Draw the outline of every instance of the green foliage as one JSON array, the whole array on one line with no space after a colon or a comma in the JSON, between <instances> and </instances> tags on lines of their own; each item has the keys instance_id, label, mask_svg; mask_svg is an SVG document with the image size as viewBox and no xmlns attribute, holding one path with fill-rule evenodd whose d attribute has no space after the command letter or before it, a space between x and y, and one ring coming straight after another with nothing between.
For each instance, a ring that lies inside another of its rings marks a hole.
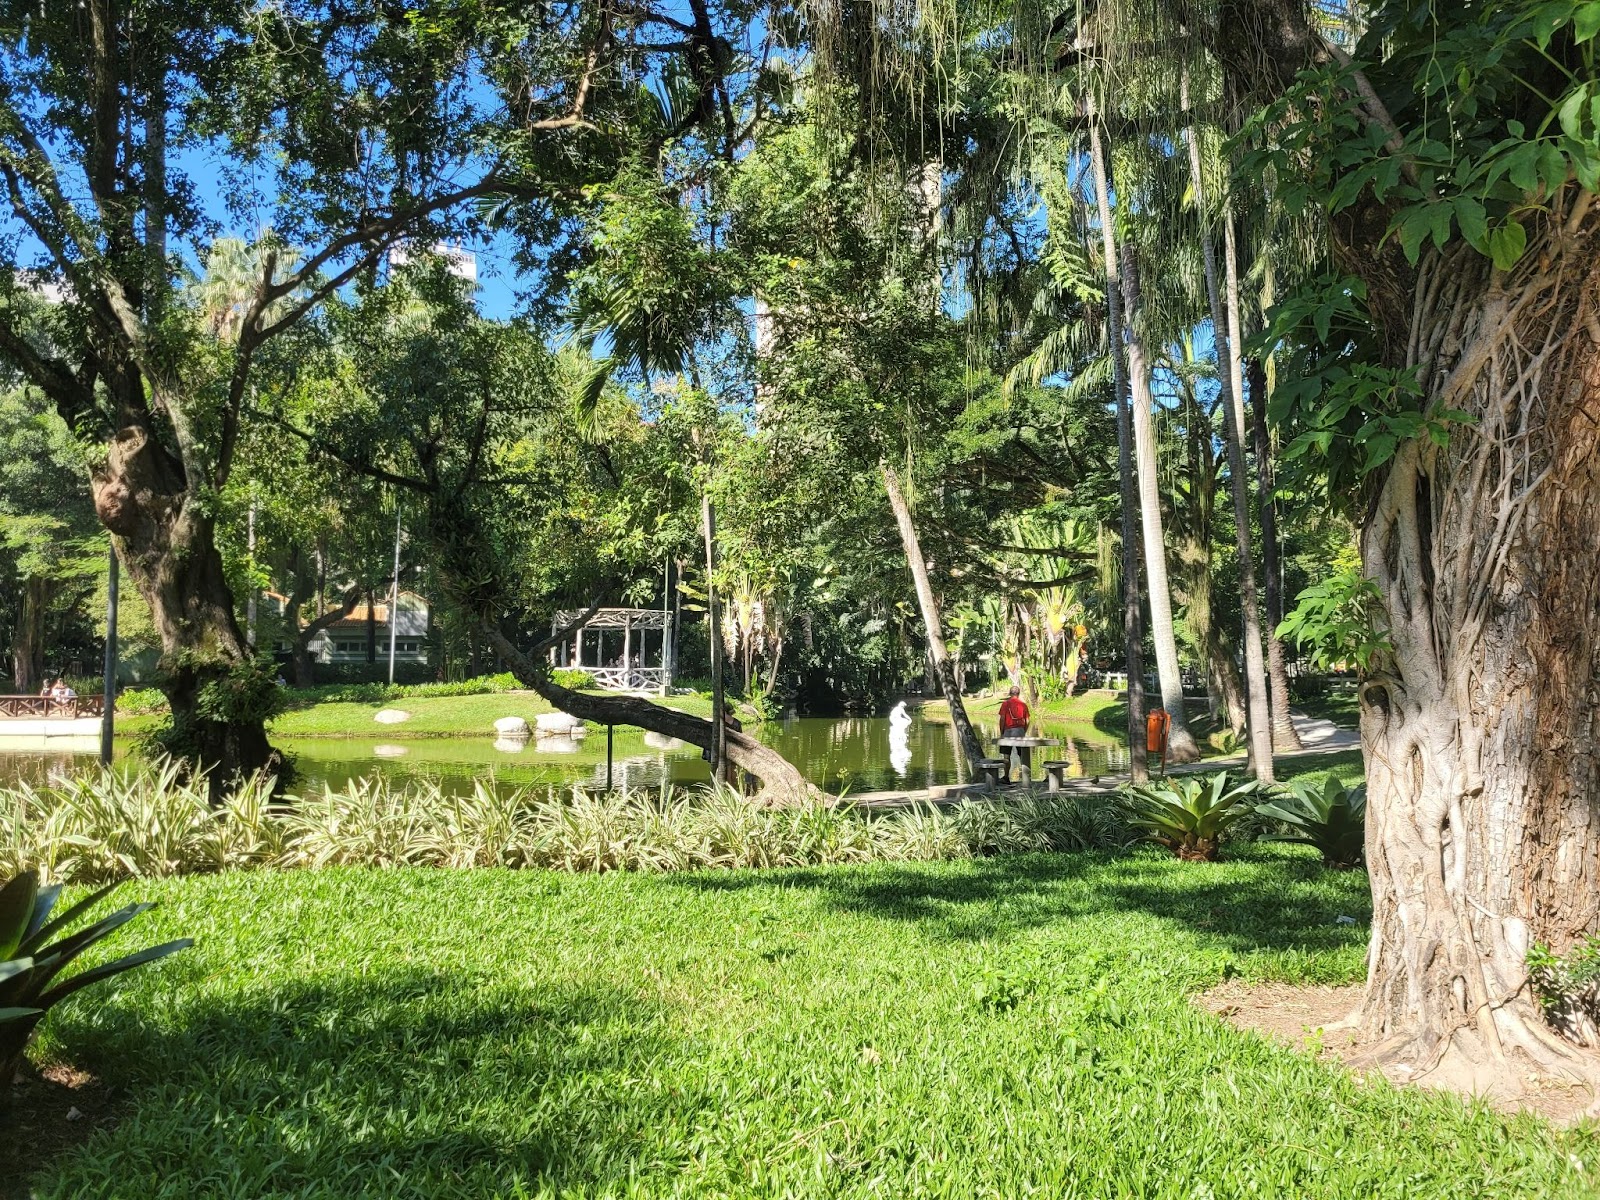
<instances>
[{"instance_id":1,"label":"green foliage","mask_svg":"<svg viewBox=\"0 0 1600 1200\"><path fill-rule=\"evenodd\" d=\"M284 690L277 683L279 668L271 656L261 655L236 664L225 673L206 679L197 692L195 711L201 719L223 724L253 725L268 720L282 710L285 703Z\"/></svg>"},{"instance_id":2,"label":"green foliage","mask_svg":"<svg viewBox=\"0 0 1600 1200\"><path fill-rule=\"evenodd\" d=\"M836 862L961 857L1054 850L1080 851L1121 847L1130 837L1119 811L1102 797L1042 794L1001 802L968 800L949 810L928 806L884 813L845 805L763 810L729 789L571 794L543 788L501 791L477 782L471 796L452 796L430 781L399 789L378 778L271 803L272 780L255 778L235 788L216 809L204 778L186 778L170 762L154 768L88 773L54 786L0 789L0 870L36 870L53 881L86 882L257 867L390 866L394 865L546 867L569 870L659 870L816 865Z\"/></svg>"},{"instance_id":3,"label":"green foliage","mask_svg":"<svg viewBox=\"0 0 1600 1200\"><path fill-rule=\"evenodd\" d=\"M1158 842L1186 861L1215 861L1227 829L1251 811L1244 802L1259 786L1254 778L1235 783L1225 770L1210 776L1171 776L1142 785L1129 787L1123 794L1129 826L1148 840Z\"/></svg>"},{"instance_id":4,"label":"green foliage","mask_svg":"<svg viewBox=\"0 0 1600 1200\"><path fill-rule=\"evenodd\" d=\"M130 688L123 691L117 696L116 709L119 714L136 715L151 715L167 711L168 703L165 695L158 688Z\"/></svg>"},{"instance_id":5,"label":"green foliage","mask_svg":"<svg viewBox=\"0 0 1600 1200\"><path fill-rule=\"evenodd\" d=\"M287 703L291 705L326 703L356 703L371 704L406 699L470 696L501 693L520 689L521 685L510 672L461 680L410 684L366 683L322 685L306 689L290 688L286 690Z\"/></svg>"},{"instance_id":6,"label":"green foliage","mask_svg":"<svg viewBox=\"0 0 1600 1200\"><path fill-rule=\"evenodd\" d=\"M58 884L40 889L38 875L30 871L12 876L0 890L0 1089L9 1089L36 1028L52 1007L83 988L193 945L192 938L178 939L100 964L65 978L60 976L79 956L152 907L149 903L130 905L72 934L66 931L114 888L114 883L92 893L56 916L52 915L62 890Z\"/></svg>"},{"instance_id":7,"label":"green foliage","mask_svg":"<svg viewBox=\"0 0 1600 1200\"><path fill-rule=\"evenodd\" d=\"M1295 641L1303 650L1307 650L1314 665L1323 670L1344 669L1352 663L1365 675L1394 650L1382 626L1382 597L1376 585L1355 566L1336 571L1304 590L1277 630L1277 636Z\"/></svg>"},{"instance_id":8,"label":"green foliage","mask_svg":"<svg viewBox=\"0 0 1600 1200\"><path fill-rule=\"evenodd\" d=\"M552 679L559 686L572 690L582 690L593 686L594 682L593 676L587 671L574 668L558 668L552 671Z\"/></svg>"},{"instance_id":9,"label":"green foliage","mask_svg":"<svg viewBox=\"0 0 1600 1200\"><path fill-rule=\"evenodd\" d=\"M1558 955L1543 943L1534 943L1526 954L1530 982L1551 1022L1559 1028L1569 1029L1580 1020L1587 1020L1591 1027L1600 1019L1600 935L1590 935L1580 940L1564 955Z\"/></svg>"},{"instance_id":10,"label":"green foliage","mask_svg":"<svg viewBox=\"0 0 1600 1200\"><path fill-rule=\"evenodd\" d=\"M1256 806L1257 814L1288 827L1291 832L1266 834L1266 839L1314 846L1321 854L1325 866L1336 869L1353 869L1364 862L1366 792L1364 783L1347 788L1334 774L1320 780L1306 779L1291 781L1287 795L1276 796Z\"/></svg>"}]
</instances>

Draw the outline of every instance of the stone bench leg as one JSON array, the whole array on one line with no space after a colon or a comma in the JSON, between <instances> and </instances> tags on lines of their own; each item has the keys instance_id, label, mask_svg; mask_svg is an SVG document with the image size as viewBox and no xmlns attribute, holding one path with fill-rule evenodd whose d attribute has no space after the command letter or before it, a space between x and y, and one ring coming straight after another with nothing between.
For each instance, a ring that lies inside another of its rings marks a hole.
<instances>
[{"instance_id":1,"label":"stone bench leg","mask_svg":"<svg viewBox=\"0 0 1600 1200\"><path fill-rule=\"evenodd\" d=\"M985 787L992 790L998 788L1006 781L1007 765L1005 759L982 759L978 763L979 782Z\"/></svg>"},{"instance_id":2,"label":"stone bench leg","mask_svg":"<svg viewBox=\"0 0 1600 1200\"><path fill-rule=\"evenodd\" d=\"M1041 765L1047 776L1047 791L1052 793L1062 791L1065 785L1066 775L1072 764L1067 761L1046 761Z\"/></svg>"}]
</instances>

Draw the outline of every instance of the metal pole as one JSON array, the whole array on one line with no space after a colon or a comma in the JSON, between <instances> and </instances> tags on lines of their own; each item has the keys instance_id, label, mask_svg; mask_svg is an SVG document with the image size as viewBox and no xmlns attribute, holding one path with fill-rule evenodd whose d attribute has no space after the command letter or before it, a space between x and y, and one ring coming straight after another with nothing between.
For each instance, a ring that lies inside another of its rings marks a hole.
<instances>
[{"instance_id":1,"label":"metal pole","mask_svg":"<svg viewBox=\"0 0 1600 1200\"><path fill-rule=\"evenodd\" d=\"M109 549L107 584L107 618L103 672L103 711L101 729L100 758L102 765L109 766L113 755L114 714L116 690L119 561L114 544Z\"/></svg>"},{"instance_id":2,"label":"metal pole","mask_svg":"<svg viewBox=\"0 0 1600 1200\"><path fill-rule=\"evenodd\" d=\"M612 790L613 782L613 736L614 726L607 723L607 751L606 774L606 789L608 793Z\"/></svg>"},{"instance_id":3,"label":"metal pole","mask_svg":"<svg viewBox=\"0 0 1600 1200\"><path fill-rule=\"evenodd\" d=\"M389 611L390 636L389 643L388 680L389 684L394 684L394 674L398 617L398 592L400 568L401 536L401 511L396 497L397 505L392 584Z\"/></svg>"},{"instance_id":4,"label":"metal pole","mask_svg":"<svg viewBox=\"0 0 1600 1200\"><path fill-rule=\"evenodd\" d=\"M711 749L709 757L713 781L722 779L725 741L724 728L725 700L723 678L723 654L717 596L714 581L716 566L716 539L714 511L709 492L705 491L702 497L703 519L707 577L707 601L709 645L712 675Z\"/></svg>"}]
</instances>

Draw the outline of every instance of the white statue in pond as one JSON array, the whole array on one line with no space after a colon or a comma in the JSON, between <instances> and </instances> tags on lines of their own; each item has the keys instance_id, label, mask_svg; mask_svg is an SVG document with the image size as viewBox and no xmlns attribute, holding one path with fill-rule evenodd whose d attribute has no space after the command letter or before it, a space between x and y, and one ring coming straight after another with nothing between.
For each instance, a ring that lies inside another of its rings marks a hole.
<instances>
[{"instance_id":1,"label":"white statue in pond","mask_svg":"<svg viewBox=\"0 0 1600 1200\"><path fill-rule=\"evenodd\" d=\"M909 730L912 720L903 701L896 704L889 715L890 764L896 775L903 778L911 762L912 754L909 745Z\"/></svg>"}]
</instances>

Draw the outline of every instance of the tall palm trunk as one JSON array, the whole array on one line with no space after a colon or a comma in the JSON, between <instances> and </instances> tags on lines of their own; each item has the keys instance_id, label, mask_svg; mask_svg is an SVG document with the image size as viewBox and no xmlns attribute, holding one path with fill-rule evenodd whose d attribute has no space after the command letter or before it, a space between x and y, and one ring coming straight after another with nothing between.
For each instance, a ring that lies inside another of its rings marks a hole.
<instances>
[{"instance_id":1,"label":"tall palm trunk","mask_svg":"<svg viewBox=\"0 0 1600 1200\"><path fill-rule=\"evenodd\" d=\"M1263 562L1268 673L1271 687L1270 702L1274 746L1278 751L1303 749L1290 714L1290 696L1283 642L1276 632L1284 617L1273 459L1266 418L1267 380L1265 368L1260 358L1251 358L1248 368L1252 428L1259 492L1259 504L1263 543Z\"/></svg>"},{"instance_id":2,"label":"tall palm trunk","mask_svg":"<svg viewBox=\"0 0 1600 1200\"><path fill-rule=\"evenodd\" d=\"M1251 768L1262 782L1273 782L1273 746L1253 558L1245 451L1245 428L1240 394L1242 387L1238 346L1238 291L1231 214L1225 220L1227 291L1226 312L1219 282L1215 248L1208 228L1202 167L1194 125L1187 128L1192 190L1199 218L1199 233L1220 378L1239 562L1247 705L1247 735Z\"/></svg>"},{"instance_id":3,"label":"tall palm trunk","mask_svg":"<svg viewBox=\"0 0 1600 1200\"><path fill-rule=\"evenodd\" d=\"M1167 760L1176 764L1198 761L1200 750L1186 724L1182 682L1173 622L1160 491L1149 360L1134 318L1139 306L1139 277L1131 246L1126 243L1120 248L1129 379L1132 393L1132 419L1152 635L1155 651L1162 705L1171 718Z\"/></svg>"},{"instance_id":4,"label":"tall palm trunk","mask_svg":"<svg viewBox=\"0 0 1600 1200\"><path fill-rule=\"evenodd\" d=\"M914 524L897 474L886 460L880 466L886 493L892 508L914 583L925 631L928 661L949 707L953 726L963 753L976 774L976 763L984 757L981 743L966 712L944 639L940 614Z\"/></svg>"},{"instance_id":5,"label":"tall palm trunk","mask_svg":"<svg viewBox=\"0 0 1600 1200\"><path fill-rule=\"evenodd\" d=\"M1143 782L1148 776L1144 719L1142 640L1143 636L1138 574L1139 534L1134 518L1137 503L1131 451L1132 437L1127 368L1124 358L1119 270L1111 216L1106 158L1093 92L1086 102L1090 141L1092 169L1096 191L1105 275L1109 351L1111 355L1116 396L1121 507L1122 566L1124 603L1123 618L1128 685L1130 773L1134 782Z\"/></svg>"}]
</instances>

